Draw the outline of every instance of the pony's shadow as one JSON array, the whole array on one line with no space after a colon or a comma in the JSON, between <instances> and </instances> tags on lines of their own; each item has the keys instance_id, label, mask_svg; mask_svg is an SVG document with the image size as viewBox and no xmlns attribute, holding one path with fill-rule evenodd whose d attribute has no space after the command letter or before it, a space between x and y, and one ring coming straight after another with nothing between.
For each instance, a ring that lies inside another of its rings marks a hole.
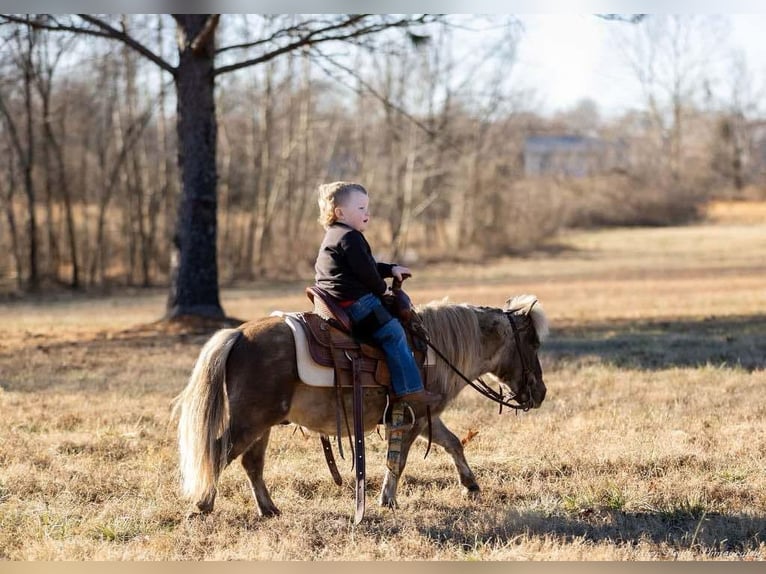
<instances>
[{"instance_id":1,"label":"pony's shadow","mask_svg":"<svg viewBox=\"0 0 766 574\"><path fill-rule=\"evenodd\" d=\"M552 330L550 339L544 344L542 355L550 366L562 362L598 360L621 367L654 370L676 367L695 367L707 364L740 368L750 371L766 367L766 313L746 316L709 317L698 320L660 320L618 321L607 323L589 323L582 326L574 325Z\"/></svg>"},{"instance_id":2,"label":"pony's shadow","mask_svg":"<svg viewBox=\"0 0 766 574\"><path fill-rule=\"evenodd\" d=\"M665 545L674 550L701 550L708 554L731 553L739 554L758 550L766 532L766 517L735 514L705 513L697 510L666 512L626 512L608 509L582 511L576 515L553 515L536 512L506 511L488 524L485 512L478 509L456 521L453 516L435 524L419 526L421 534L437 543L459 545L469 551L479 545L505 545L521 538L536 536L558 539L562 544L578 541L624 545L636 545L642 541Z\"/></svg>"}]
</instances>

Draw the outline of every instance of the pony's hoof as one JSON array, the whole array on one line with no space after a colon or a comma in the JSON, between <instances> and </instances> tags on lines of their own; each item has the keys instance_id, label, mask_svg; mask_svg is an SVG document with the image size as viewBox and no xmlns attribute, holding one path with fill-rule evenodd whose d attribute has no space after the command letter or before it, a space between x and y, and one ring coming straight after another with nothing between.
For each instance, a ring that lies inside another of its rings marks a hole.
<instances>
[{"instance_id":1,"label":"pony's hoof","mask_svg":"<svg viewBox=\"0 0 766 574\"><path fill-rule=\"evenodd\" d=\"M264 509L260 509L260 513L262 517L267 518L277 517L281 515L281 511L277 507L273 506Z\"/></svg>"},{"instance_id":2,"label":"pony's hoof","mask_svg":"<svg viewBox=\"0 0 766 574\"><path fill-rule=\"evenodd\" d=\"M479 486L475 484L463 488L463 492L464 496L470 499L477 499L481 496L481 491Z\"/></svg>"},{"instance_id":3,"label":"pony's hoof","mask_svg":"<svg viewBox=\"0 0 766 574\"><path fill-rule=\"evenodd\" d=\"M200 521L205 519L209 513L202 512L197 509L192 509L187 512L184 519L188 522Z\"/></svg>"},{"instance_id":4,"label":"pony's hoof","mask_svg":"<svg viewBox=\"0 0 766 574\"><path fill-rule=\"evenodd\" d=\"M379 505L385 508L394 509L398 508L398 504L395 498L390 498L392 499L381 497L379 500Z\"/></svg>"},{"instance_id":5,"label":"pony's hoof","mask_svg":"<svg viewBox=\"0 0 766 574\"><path fill-rule=\"evenodd\" d=\"M216 497L214 492L213 494L204 498L196 502L194 506L195 510L191 510L194 512L195 511L204 515L209 514L213 511L214 506Z\"/></svg>"}]
</instances>

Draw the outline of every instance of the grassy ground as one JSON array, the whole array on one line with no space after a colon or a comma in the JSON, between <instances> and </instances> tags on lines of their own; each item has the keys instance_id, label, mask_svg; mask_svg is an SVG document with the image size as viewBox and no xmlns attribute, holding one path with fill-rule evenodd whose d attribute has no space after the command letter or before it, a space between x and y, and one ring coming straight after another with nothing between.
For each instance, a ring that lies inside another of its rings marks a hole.
<instances>
[{"instance_id":1,"label":"grassy ground","mask_svg":"<svg viewBox=\"0 0 766 574\"><path fill-rule=\"evenodd\" d=\"M541 410L518 415L503 413L467 389L443 418L456 434L467 437L466 454L484 491L478 500L463 498L451 460L438 446L422 461L425 445L417 442L399 490L400 508L394 512L374 505L384 466L385 444L374 432L368 438L368 513L360 527L352 527L353 475L341 460L345 486L337 489L325 468L317 436L290 426L274 429L265 476L283 516L261 520L238 462L224 472L215 513L203 520L185 521L186 502L178 497L174 427L169 418L171 400L182 388L207 333L155 330L151 324L161 313L165 294L156 290L95 299L59 296L56 300L26 300L0 305L0 409L0 558L21 560L204 559L581 560L766 559L766 402L763 391L766 380L766 223L728 221L682 228L630 229L568 234L544 254L473 267L434 266L416 271L407 291L417 303L440 297L499 306L508 296L528 292L538 295L552 322L552 334L541 355L549 391ZM301 283L223 291L224 306L230 315L249 319L276 310L308 310Z\"/></svg>"}]
</instances>

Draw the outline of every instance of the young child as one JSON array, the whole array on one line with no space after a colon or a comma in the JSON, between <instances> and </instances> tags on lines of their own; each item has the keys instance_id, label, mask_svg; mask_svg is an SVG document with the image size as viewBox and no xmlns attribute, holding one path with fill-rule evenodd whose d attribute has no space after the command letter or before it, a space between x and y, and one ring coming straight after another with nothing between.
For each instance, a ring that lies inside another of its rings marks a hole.
<instances>
[{"instance_id":1,"label":"young child","mask_svg":"<svg viewBox=\"0 0 766 574\"><path fill-rule=\"evenodd\" d=\"M409 348L403 327L384 307L380 298L388 289L384 278L395 277L402 281L402 274L412 274L407 267L388 263L377 263L372 255L370 246L363 234L370 220L368 192L361 184L340 181L321 185L319 191L320 222L326 230L315 264L316 284L338 300L341 307L345 308L356 331L370 337L379 344L385 353L395 397L405 401L420 415L427 406L435 406L441 399L440 395L424 390L420 373Z\"/></svg>"}]
</instances>

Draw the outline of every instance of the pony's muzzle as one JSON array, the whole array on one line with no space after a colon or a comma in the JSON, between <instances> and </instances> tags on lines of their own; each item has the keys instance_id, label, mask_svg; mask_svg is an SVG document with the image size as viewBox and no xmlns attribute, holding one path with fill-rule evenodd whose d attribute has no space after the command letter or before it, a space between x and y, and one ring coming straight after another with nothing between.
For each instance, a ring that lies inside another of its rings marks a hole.
<instances>
[{"instance_id":1,"label":"pony's muzzle","mask_svg":"<svg viewBox=\"0 0 766 574\"><path fill-rule=\"evenodd\" d=\"M531 394L531 398L532 408L539 408L543 402L545 398L547 391L545 384L541 381L538 382L535 377L535 384L532 388Z\"/></svg>"},{"instance_id":2,"label":"pony's muzzle","mask_svg":"<svg viewBox=\"0 0 766 574\"><path fill-rule=\"evenodd\" d=\"M536 409L540 407L545 398L547 390L545 384L533 374L531 372L528 376L528 387L523 390L517 397L519 403L528 407Z\"/></svg>"}]
</instances>

